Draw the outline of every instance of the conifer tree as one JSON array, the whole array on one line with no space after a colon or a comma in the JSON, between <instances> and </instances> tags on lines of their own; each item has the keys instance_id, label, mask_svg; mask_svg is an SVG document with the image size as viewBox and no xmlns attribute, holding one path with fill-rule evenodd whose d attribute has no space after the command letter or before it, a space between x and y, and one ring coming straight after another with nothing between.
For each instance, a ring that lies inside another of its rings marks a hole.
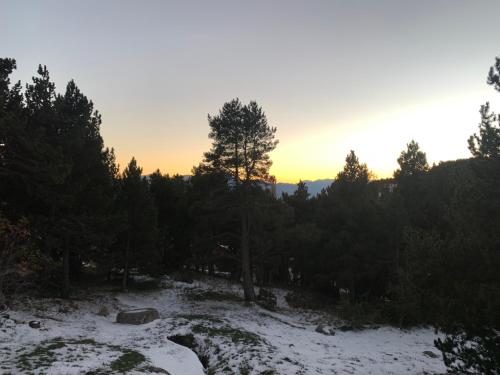
<instances>
[{"instance_id":1,"label":"conifer tree","mask_svg":"<svg viewBox=\"0 0 500 375\"><path fill-rule=\"evenodd\" d=\"M100 133L101 117L98 112L94 110L93 103L79 90L74 81L70 81L67 85L64 95L57 95L54 102L58 123L58 146L63 152L65 161L69 164L69 172L58 190L60 201L64 202L62 209L65 217L61 224L65 234L63 249L63 296L69 296L70 262L75 275L79 274L83 259L89 260L90 256L89 250L94 247L101 247L109 235L109 228L104 224L111 209L109 204L112 193L113 166L108 165L108 151L104 149L103 141Z\"/></svg>"},{"instance_id":2,"label":"conifer tree","mask_svg":"<svg viewBox=\"0 0 500 375\"><path fill-rule=\"evenodd\" d=\"M189 256L189 245L190 223L188 212L188 184L182 176L176 175L171 177L163 174L158 170L149 176L149 186L158 214L158 248L161 255L162 262L161 263L164 268L173 268L180 267Z\"/></svg>"},{"instance_id":3,"label":"conifer tree","mask_svg":"<svg viewBox=\"0 0 500 375\"><path fill-rule=\"evenodd\" d=\"M255 300L252 277L250 253L251 210L252 202L252 191L251 186L256 182L269 180L269 169L272 163L269 154L276 146L278 141L274 139L276 130L268 124L265 113L257 103L252 101L247 105L242 105L238 98L224 104L218 115L208 117L210 129L209 137L213 140L211 150L205 154L205 162L207 166L231 176L233 184L239 195L239 202L241 230L240 234L241 238L240 246L243 286L246 300Z\"/></svg>"},{"instance_id":4,"label":"conifer tree","mask_svg":"<svg viewBox=\"0 0 500 375\"><path fill-rule=\"evenodd\" d=\"M490 106L488 102L484 105L482 105L480 109L481 121L479 125L479 135L473 134L468 140L468 146L471 153L474 157L487 158L498 158L500 155L500 115L498 116L494 113L490 111Z\"/></svg>"},{"instance_id":5,"label":"conifer tree","mask_svg":"<svg viewBox=\"0 0 500 375\"><path fill-rule=\"evenodd\" d=\"M360 163L358 158L352 149L349 154L346 156L344 168L337 175L334 184L331 186L339 192L337 193L341 195L346 199L354 198L355 199L364 194L370 177L370 173L366 164Z\"/></svg>"},{"instance_id":6,"label":"conifer tree","mask_svg":"<svg viewBox=\"0 0 500 375\"><path fill-rule=\"evenodd\" d=\"M120 206L125 214L125 223L124 230L120 236L120 243L122 250L122 262L123 268L122 289L127 291L130 268L136 266L147 266L149 262L156 262L155 258L150 255L154 251L157 231L157 214L153 204L153 200L149 191L148 182L142 176L142 168L138 166L136 159L132 158L122 174L120 198Z\"/></svg>"},{"instance_id":7,"label":"conifer tree","mask_svg":"<svg viewBox=\"0 0 500 375\"><path fill-rule=\"evenodd\" d=\"M352 149L345 159L345 164L343 170L338 173L336 178L336 182L341 183L367 183L369 179L369 172L366 164L361 164L358 158Z\"/></svg>"},{"instance_id":8,"label":"conifer tree","mask_svg":"<svg viewBox=\"0 0 500 375\"><path fill-rule=\"evenodd\" d=\"M418 143L413 140L407 144L407 148L405 151L401 151L401 153L397 161L400 167L399 169L395 171L394 176L395 178L408 177L414 176L420 173L428 171L429 168L426 157L426 154L420 150Z\"/></svg>"},{"instance_id":9,"label":"conifer tree","mask_svg":"<svg viewBox=\"0 0 500 375\"><path fill-rule=\"evenodd\" d=\"M495 64L491 67L490 68L487 79L488 84L493 86L496 90L500 92L500 57L496 57L495 60Z\"/></svg>"}]
</instances>

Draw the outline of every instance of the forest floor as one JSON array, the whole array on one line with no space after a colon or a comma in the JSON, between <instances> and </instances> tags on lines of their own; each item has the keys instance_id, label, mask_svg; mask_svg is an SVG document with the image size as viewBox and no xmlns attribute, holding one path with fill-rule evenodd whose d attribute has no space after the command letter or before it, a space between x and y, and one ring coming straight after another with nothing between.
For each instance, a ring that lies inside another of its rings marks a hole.
<instances>
[{"instance_id":1,"label":"forest floor","mask_svg":"<svg viewBox=\"0 0 500 375\"><path fill-rule=\"evenodd\" d=\"M374 327L358 330L341 330L342 322L323 312L290 308L284 298L285 290L271 289L278 297L278 309L272 312L255 305L244 304L239 286L220 279L206 277L190 284L165 278L160 289L122 293L101 288L87 290L71 300L22 297L0 321L0 374L161 374L184 375L221 374L308 374L441 374L446 372L439 351L432 345L437 334L430 328L402 330L386 326ZM116 313L123 309L154 307L160 312L160 319L139 326L116 324ZM188 348L174 343L167 337L193 334L196 354ZM109 316L101 316L96 313L104 306L110 312ZM41 322L41 328L31 328L28 322L34 320ZM323 326L322 333L317 331L319 323Z\"/></svg>"}]
</instances>

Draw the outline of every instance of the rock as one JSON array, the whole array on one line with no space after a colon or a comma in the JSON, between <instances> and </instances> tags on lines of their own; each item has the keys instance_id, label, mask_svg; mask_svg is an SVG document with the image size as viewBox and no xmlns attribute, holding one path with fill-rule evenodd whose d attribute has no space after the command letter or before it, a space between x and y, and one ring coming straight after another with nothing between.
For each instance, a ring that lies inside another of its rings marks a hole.
<instances>
[{"instance_id":1,"label":"rock","mask_svg":"<svg viewBox=\"0 0 500 375\"><path fill-rule=\"evenodd\" d=\"M97 313L98 316L101 316L106 317L110 315L109 311L106 306L102 306L104 307L101 307L99 311Z\"/></svg>"},{"instance_id":2,"label":"rock","mask_svg":"<svg viewBox=\"0 0 500 375\"><path fill-rule=\"evenodd\" d=\"M430 358L438 358L441 356L431 351L424 351L423 354L424 355Z\"/></svg>"},{"instance_id":3,"label":"rock","mask_svg":"<svg viewBox=\"0 0 500 375\"><path fill-rule=\"evenodd\" d=\"M325 334L324 330L324 326L321 324L320 324L316 327L315 331L319 333Z\"/></svg>"},{"instance_id":4,"label":"rock","mask_svg":"<svg viewBox=\"0 0 500 375\"><path fill-rule=\"evenodd\" d=\"M334 329L331 328L323 325L324 324L320 324L316 327L315 331L322 334L327 335L333 336L335 333Z\"/></svg>"},{"instance_id":5,"label":"rock","mask_svg":"<svg viewBox=\"0 0 500 375\"><path fill-rule=\"evenodd\" d=\"M194 349L196 347L196 343L195 338L192 334L187 334L185 335L176 335L166 337L171 341L182 346L186 347L190 349Z\"/></svg>"},{"instance_id":6,"label":"rock","mask_svg":"<svg viewBox=\"0 0 500 375\"><path fill-rule=\"evenodd\" d=\"M31 328L35 329L39 329L41 327L41 323L38 321L31 321L28 323Z\"/></svg>"},{"instance_id":7,"label":"rock","mask_svg":"<svg viewBox=\"0 0 500 375\"><path fill-rule=\"evenodd\" d=\"M134 324L136 325L148 323L157 319L159 319L159 314L157 310L153 308L143 308L139 309L129 310L119 312L117 315L116 322L123 324Z\"/></svg>"},{"instance_id":8,"label":"rock","mask_svg":"<svg viewBox=\"0 0 500 375\"><path fill-rule=\"evenodd\" d=\"M259 293L257 297L256 302L262 307L269 310L274 311L276 308L277 303L277 299L275 295L271 292L265 289L261 288L260 287Z\"/></svg>"}]
</instances>

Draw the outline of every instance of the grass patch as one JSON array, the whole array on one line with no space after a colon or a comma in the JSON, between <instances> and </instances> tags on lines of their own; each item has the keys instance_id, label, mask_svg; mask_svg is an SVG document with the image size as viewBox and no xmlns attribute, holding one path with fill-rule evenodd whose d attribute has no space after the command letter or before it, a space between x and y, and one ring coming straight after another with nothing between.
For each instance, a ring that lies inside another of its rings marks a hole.
<instances>
[{"instance_id":1,"label":"grass patch","mask_svg":"<svg viewBox=\"0 0 500 375\"><path fill-rule=\"evenodd\" d=\"M192 328L193 333L206 335L211 336L216 336L229 338L234 343L239 343L247 345L255 346L261 343L262 339L257 335L253 333L243 330L227 326L219 327L210 327L199 324L195 324Z\"/></svg>"},{"instance_id":2,"label":"grass patch","mask_svg":"<svg viewBox=\"0 0 500 375\"><path fill-rule=\"evenodd\" d=\"M134 369L147 360L140 352L115 345L99 343L92 339L72 339L64 340L60 337L52 340L43 342L32 350L18 355L16 366L21 373L31 373L38 369L42 373L48 373L51 366L57 361L68 363L73 363L85 359L88 355L97 356L104 350L109 350L115 352L119 357L110 363L101 368L88 371L87 374L92 374L97 375L115 373L126 373ZM161 369L154 368L150 366L140 369L149 372L162 372ZM61 352L57 351L65 347L68 350ZM86 346L80 350L76 348L81 345ZM167 374L166 370L162 370Z\"/></svg>"},{"instance_id":3,"label":"grass patch","mask_svg":"<svg viewBox=\"0 0 500 375\"><path fill-rule=\"evenodd\" d=\"M124 373L130 371L145 361L146 359L142 354L136 351L132 350L126 349L122 355L111 363L110 366L113 371Z\"/></svg>"},{"instance_id":4,"label":"grass patch","mask_svg":"<svg viewBox=\"0 0 500 375\"><path fill-rule=\"evenodd\" d=\"M66 345L62 342L56 341L58 342L49 342L43 343L35 348L33 351L20 355L18 359L17 366L20 369L26 371L32 371L39 368L48 367L53 363L57 361L56 355L53 351L61 348Z\"/></svg>"},{"instance_id":5,"label":"grass patch","mask_svg":"<svg viewBox=\"0 0 500 375\"><path fill-rule=\"evenodd\" d=\"M213 323L223 323L223 320L212 316L207 314L178 314L177 317L185 319L190 321L199 320L207 321Z\"/></svg>"},{"instance_id":6,"label":"grass patch","mask_svg":"<svg viewBox=\"0 0 500 375\"><path fill-rule=\"evenodd\" d=\"M87 345L91 345L97 347L101 347L104 345L100 343L98 343L93 339L81 339L79 340L68 340L67 342L71 344Z\"/></svg>"},{"instance_id":7,"label":"grass patch","mask_svg":"<svg viewBox=\"0 0 500 375\"><path fill-rule=\"evenodd\" d=\"M224 292L210 291L192 290L190 291L186 291L185 295L188 300L195 301L205 301L210 300L214 301L235 302L244 302L243 298L235 294Z\"/></svg>"}]
</instances>

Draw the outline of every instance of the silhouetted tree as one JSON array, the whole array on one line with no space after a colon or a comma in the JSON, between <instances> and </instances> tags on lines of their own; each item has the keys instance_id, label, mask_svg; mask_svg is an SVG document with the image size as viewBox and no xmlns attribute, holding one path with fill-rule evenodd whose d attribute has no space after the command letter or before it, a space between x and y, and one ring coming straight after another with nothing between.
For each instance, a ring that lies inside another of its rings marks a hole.
<instances>
[{"instance_id":1,"label":"silhouetted tree","mask_svg":"<svg viewBox=\"0 0 500 375\"><path fill-rule=\"evenodd\" d=\"M353 183L362 184L366 184L369 179L369 172L366 164L361 164L358 158L352 149L345 159L345 165L342 171L338 173L336 178L336 182L340 184L344 183L349 184Z\"/></svg>"},{"instance_id":2,"label":"silhouetted tree","mask_svg":"<svg viewBox=\"0 0 500 375\"><path fill-rule=\"evenodd\" d=\"M414 176L420 173L426 172L429 168L426 157L426 154L420 150L418 143L413 140L407 144L407 150L401 152L400 156L397 160L400 168L394 172L394 176L396 179L401 178Z\"/></svg>"},{"instance_id":3,"label":"silhouetted tree","mask_svg":"<svg viewBox=\"0 0 500 375\"><path fill-rule=\"evenodd\" d=\"M119 237L123 256L122 264L123 268L122 289L127 291L129 274L131 267L146 266L152 262L156 262L157 259L151 256L155 249L157 215L146 179L142 177L142 168L138 167L136 159L132 158L122 174L120 197L119 198L121 208L125 214L125 228Z\"/></svg>"},{"instance_id":4,"label":"silhouetted tree","mask_svg":"<svg viewBox=\"0 0 500 375\"><path fill-rule=\"evenodd\" d=\"M484 105L482 105L480 109L481 121L479 125L479 135L473 134L468 140L469 150L474 157L489 158L498 158L500 155L500 115L498 116L494 113L490 111L490 106L488 102Z\"/></svg>"},{"instance_id":5,"label":"silhouetted tree","mask_svg":"<svg viewBox=\"0 0 500 375\"><path fill-rule=\"evenodd\" d=\"M219 171L210 169L202 164L192 169L193 175L191 179L190 202L189 211L193 225L191 234L192 244L192 262L197 268L207 266L210 273L214 272L216 267L219 271L230 272L235 279L239 278L241 274L239 258L237 251L239 246L238 239L239 216L236 191L229 186L229 176Z\"/></svg>"},{"instance_id":6,"label":"silhouetted tree","mask_svg":"<svg viewBox=\"0 0 500 375\"><path fill-rule=\"evenodd\" d=\"M289 251L289 264L292 274L292 282L296 285L304 287L311 285L317 269L318 255L318 244L321 234L316 224L314 214L314 202L310 197L307 186L303 181L299 181L297 188L291 196L283 192L283 199L293 210L293 225L289 226L285 236L286 247Z\"/></svg>"},{"instance_id":7,"label":"silhouetted tree","mask_svg":"<svg viewBox=\"0 0 500 375\"><path fill-rule=\"evenodd\" d=\"M183 265L190 255L190 234L191 226L189 214L189 185L182 176L177 175L172 177L168 175L164 175L158 170L149 176L149 181L150 191L154 199L155 206L158 213L158 245L161 256L161 263L164 269L174 269Z\"/></svg>"},{"instance_id":8,"label":"silhouetted tree","mask_svg":"<svg viewBox=\"0 0 500 375\"><path fill-rule=\"evenodd\" d=\"M293 222L293 212L290 206L283 201L275 198L272 191L255 186L254 196L255 204L252 236L251 241L253 252L253 261L256 271L257 281L262 285L273 283L286 283L289 278L289 266L290 250L287 246L287 229Z\"/></svg>"},{"instance_id":9,"label":"silhouetted tree","mask_svg":"<svg viewBox=\"0 0 500 375\"><path fill-rule=\"evenodd\" d=\"M496 57L495 60L495 64L491 67L490 68L489 73L487 79L487 83L493 86L496 90L500 92L500 57Z\"/></svg>"},{"instance_id":10,"label":"silhouetted tree","mask_svg":"<svg viewBox=\"0 0 500 375\"><path fill-rule=\"evenodd\" d=\"M63 230L65 234L63 245L63 266L64 271L63 286L63 295L69 296L70 267L74 268L73 273L79 274L82 261L91 259L90 248L95 247L103 247L109 234L109 228L105 224L111 208L109 204L112 193L113 175L114 171L109 169L108 158L108 150L104 149L103 141L100 134L101 116L93 107L93 103L84 96L72 80L67 85L65 94L57 96L54 103L58 121L58 138L59 146L69 167L69 172L59 190L58 199L64 203L62 210L63 219L60 224L59 230Z\"/></svg>"},{"instance_id":11,"label":"silhouetted tree","mask_svg":"<svg viewBox=\"0 0 500 375\"><path fill-rule=\"evenodd\" d=\"M269 179L269 169L272 163L269 154L277 145L277 140L274 139L276 128L269 126L264 112L255 102L251 102L247 105L242 105L238 98L224 104L218 115L208 117L210 129L209 136L213 141L211 150L205 154L205 163L212 168L227 174L232 177L232 182L239 194L239 201L241 228L240 234L241 238L240 246L244 294L246 300L255 300L252 277L250 253L250 233L251 229L250 216L252 201L252 184L259 181L265 181Z\"/></svg>"}]
</instances>

